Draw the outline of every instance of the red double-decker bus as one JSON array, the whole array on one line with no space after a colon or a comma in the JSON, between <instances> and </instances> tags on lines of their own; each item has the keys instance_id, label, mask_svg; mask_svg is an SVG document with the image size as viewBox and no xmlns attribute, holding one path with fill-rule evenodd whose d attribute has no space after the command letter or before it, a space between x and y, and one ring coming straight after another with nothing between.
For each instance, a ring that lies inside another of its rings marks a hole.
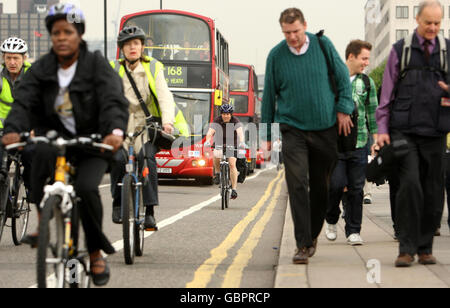
<instances>
[{"instance_id":1,"label":"red double-decker bus","mask_svg":"<svg viewBox=\"0 0 450 308\"><path fill-rule=\"evenodd\" d=\"M184 142L175 150L164 150L157 154L158 174L160 178L194 178L205 184L212 184L213 170L212 157L205 157L203 151L203 145L209 123L217 116L220 106L229 100L229 50L228 43L218 30L213 19L193 13L173 10L154 10L140 12L124 16L121 20L121 29L126 26L137 26L143 29L148 37L145 49L146 54L162 62L165 67L165 75L169 88L174 96L177 112L181 111L186 123L185 128L183 132L175 130L175 135Z\"/></svg>"},{"instance_id":2,"label":"red double-decker bus","mask_svg":"<svg viewBox=\"0 0 450 308\"><path fill-rule=\"evenodd\" d=\"M258 79L253 65L230 63L230 103L234 105L234 114L244 125L245 137L245 141L248 147L246 155L250 173L254 171L257 166L257 160L258 138L257 128L260 120L260 103L258 99Z\"/></svg>"}]
</instances>

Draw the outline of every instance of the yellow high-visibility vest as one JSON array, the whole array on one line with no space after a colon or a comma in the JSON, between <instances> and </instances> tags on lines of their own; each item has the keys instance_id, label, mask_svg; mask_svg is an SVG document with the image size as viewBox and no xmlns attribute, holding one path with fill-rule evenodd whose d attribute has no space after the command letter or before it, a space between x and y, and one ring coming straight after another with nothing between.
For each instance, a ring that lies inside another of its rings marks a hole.
<instances>
[{"instance_id":1,"label":"yellow high-visibility vest","mask_svg":"<svg viewBox=\"0 0 450 308\"><path fill-rule=\"evenodd\" d=\"M156 117L161 117L160 110L155 99L158 100L158 96L156 90L156 83L155 81L159 73L164 70L164 65L156 59L146 56L144 57L147 60L141 62L143 66L147 76L149 83L150 90L152 93L152 101L149 108L149 112ZM189 126L184 116L182 111L176 105L174 106L176 114L174 123L174 127L180 132L180 136L189 137L190 135L190 131ZM110 63L113 69L118 73L121 78L123 78L125 74L125 69L123 65L121 65L123 59L120 60L112 61Z\"/></svg>"},{"instance_id":2,"label":"yellow high-visibility vest","mask_svg":"<svg viewBox=\"0 0 450 308\"><path fill-rule=\"evenodd\" d=\"M3 129L3 124L7 117L11 109L14 99L12 93L11 85L5 77L1 77L0 80L0 129ZM31 66L31 64L25 61L23 66L24 74Z\"/></svg>"}]
</instances>

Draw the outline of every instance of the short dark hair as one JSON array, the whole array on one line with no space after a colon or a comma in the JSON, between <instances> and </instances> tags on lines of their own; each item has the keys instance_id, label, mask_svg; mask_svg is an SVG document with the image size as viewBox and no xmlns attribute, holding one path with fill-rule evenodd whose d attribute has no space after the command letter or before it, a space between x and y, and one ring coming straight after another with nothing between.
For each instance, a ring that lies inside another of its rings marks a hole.
<instances>
[{"instance_id":1,"label":"short dark hair","mask_svg":"<svg viewBox=\"0 0 450 308\"><path fill-rule=\"evenodd\" d=\"M279 18L280 25L284 23L291 24L298 20L303 24L305 23L305 19L303 14L301 10L297 8L289 8L287 9L281 13L280 20Z\"/></svg>"},{"instance_id":2,"label":"short dark hair","mask_svg":"<svg viewBox=\"0 0 450 308\"><path fill-rule=\"evenodd\" d=\"M356 57L358 57L362 50L362 49L366 49L370 51L372 50L372 44L368 42L360 40L352 40L348 45L346 49L346 54L345 52L346 59L348 59L350 55L351 54L352 54Z\"/></svg>"}]
</instances>

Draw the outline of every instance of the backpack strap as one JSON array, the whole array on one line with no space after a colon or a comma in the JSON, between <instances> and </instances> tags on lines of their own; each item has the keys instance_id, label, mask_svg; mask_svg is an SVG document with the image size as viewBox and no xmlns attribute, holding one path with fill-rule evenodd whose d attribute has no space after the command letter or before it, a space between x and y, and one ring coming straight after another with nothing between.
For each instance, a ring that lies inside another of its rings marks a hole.
<instances>
[{"instance_id":1,"label":"backpack strap","mask_svg":"<svg viewBox=\"0 0 450 308\"><path fill-rule=\"evenodd\" d=\"M409 64L411 57L411 47L414 35L416 34L414 33L404 38L404 43L403 47L402 56L400 64L400 72L403 72L405 69Z\"/></svg>"},{"instance_id":2,"label":"backpack strap","mask_svg":"<svg viewBox=\"0 0 450 308\"><path fill-rule=\"evenodd\" d=\"M370 98L371 84L369 76L363 73L364 74L361 74L363 82L364 82L365 89L367 93L366 99L365 101L365 105L368 106L370 102Z\"/></svg>"},{"instance_id":3,"label":"backpack strap","mask_svg":"<svg viewBox=\"0 0 450 308\"><path fill-rule=\"evenodd\" d=\"M321 39L324 33L324 29L315 34L317 35L318 40L319 44L325 58L328 70L328 74L332 90L335 95L335 103L337 104L339 100L338 94L337 85L335 77L330 60L325 49L325 47Z\"/></svg>"},{"instance_id":4,"label":"backpack strap","mask_svg":"<svg viewBox=\"0 0 450 308\"><path fill-rule=\"evenodd\" d=\"M411 49L412 43L415 33L414 33L406 37L405 36L403 48L402 57L400 64L400 72L402 72L408 67L411 57ZM440 50L440 58L441 70L446 73L448 73L447 49L447 46L446 41L443 35L439 34L437 38L439 42Z\"/></svg>"},{"instance_id":5,"label":"backpack strap","mask_svg":"<svg viewBox=\"0 0 450 308\"><path fill-rule=\"evenodd\" d=\"M448 73L448 69L447 52L447 46L446 41L444 37L440 32L438 36L438 37L440 48L440 57L441 69L446 73Z\"/></svg>"}]
</instances>

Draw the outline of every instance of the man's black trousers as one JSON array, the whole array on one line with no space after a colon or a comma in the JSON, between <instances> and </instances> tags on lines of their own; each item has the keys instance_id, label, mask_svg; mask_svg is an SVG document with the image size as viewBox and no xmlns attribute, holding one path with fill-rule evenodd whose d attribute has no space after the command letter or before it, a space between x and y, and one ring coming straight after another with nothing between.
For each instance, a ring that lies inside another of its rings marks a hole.
<instances>
[{"instance_id":1,"label":"man's black trousers","mask_svg":"<svg viewBox=\"0 0 450 308\"><path fill-rule=\"evenodd\" d=\"M399 252L412 255L419 254L432 254L433 239L437 226L436 214L443 203L444 193L444 168L445 136L439 137L424 137L415 135L403 134L396 132L391 132L391 139L396 140L404 138L408 141L409 153L398 161L398 175L399 185L395 200L395 223L398 233L398 238L400 243Z\"/></svg>"},{"instance_id":2,"label":"man's black trousers","mask_svg":"<svg viewBox=\"0 0 450 308\"><path fill-rule=\"evenodd\" d=\"M286 173L286 178L288 189L294 226L295 237L298 248L313 246L313 240L318 237L322 229L327 209L329 194L330 178L338 160L337 149L337 132L335 127L322 131L303 131L285 124L280 124L283 140L283 146L282 150Z\"/></svg>"}]
</instances>

